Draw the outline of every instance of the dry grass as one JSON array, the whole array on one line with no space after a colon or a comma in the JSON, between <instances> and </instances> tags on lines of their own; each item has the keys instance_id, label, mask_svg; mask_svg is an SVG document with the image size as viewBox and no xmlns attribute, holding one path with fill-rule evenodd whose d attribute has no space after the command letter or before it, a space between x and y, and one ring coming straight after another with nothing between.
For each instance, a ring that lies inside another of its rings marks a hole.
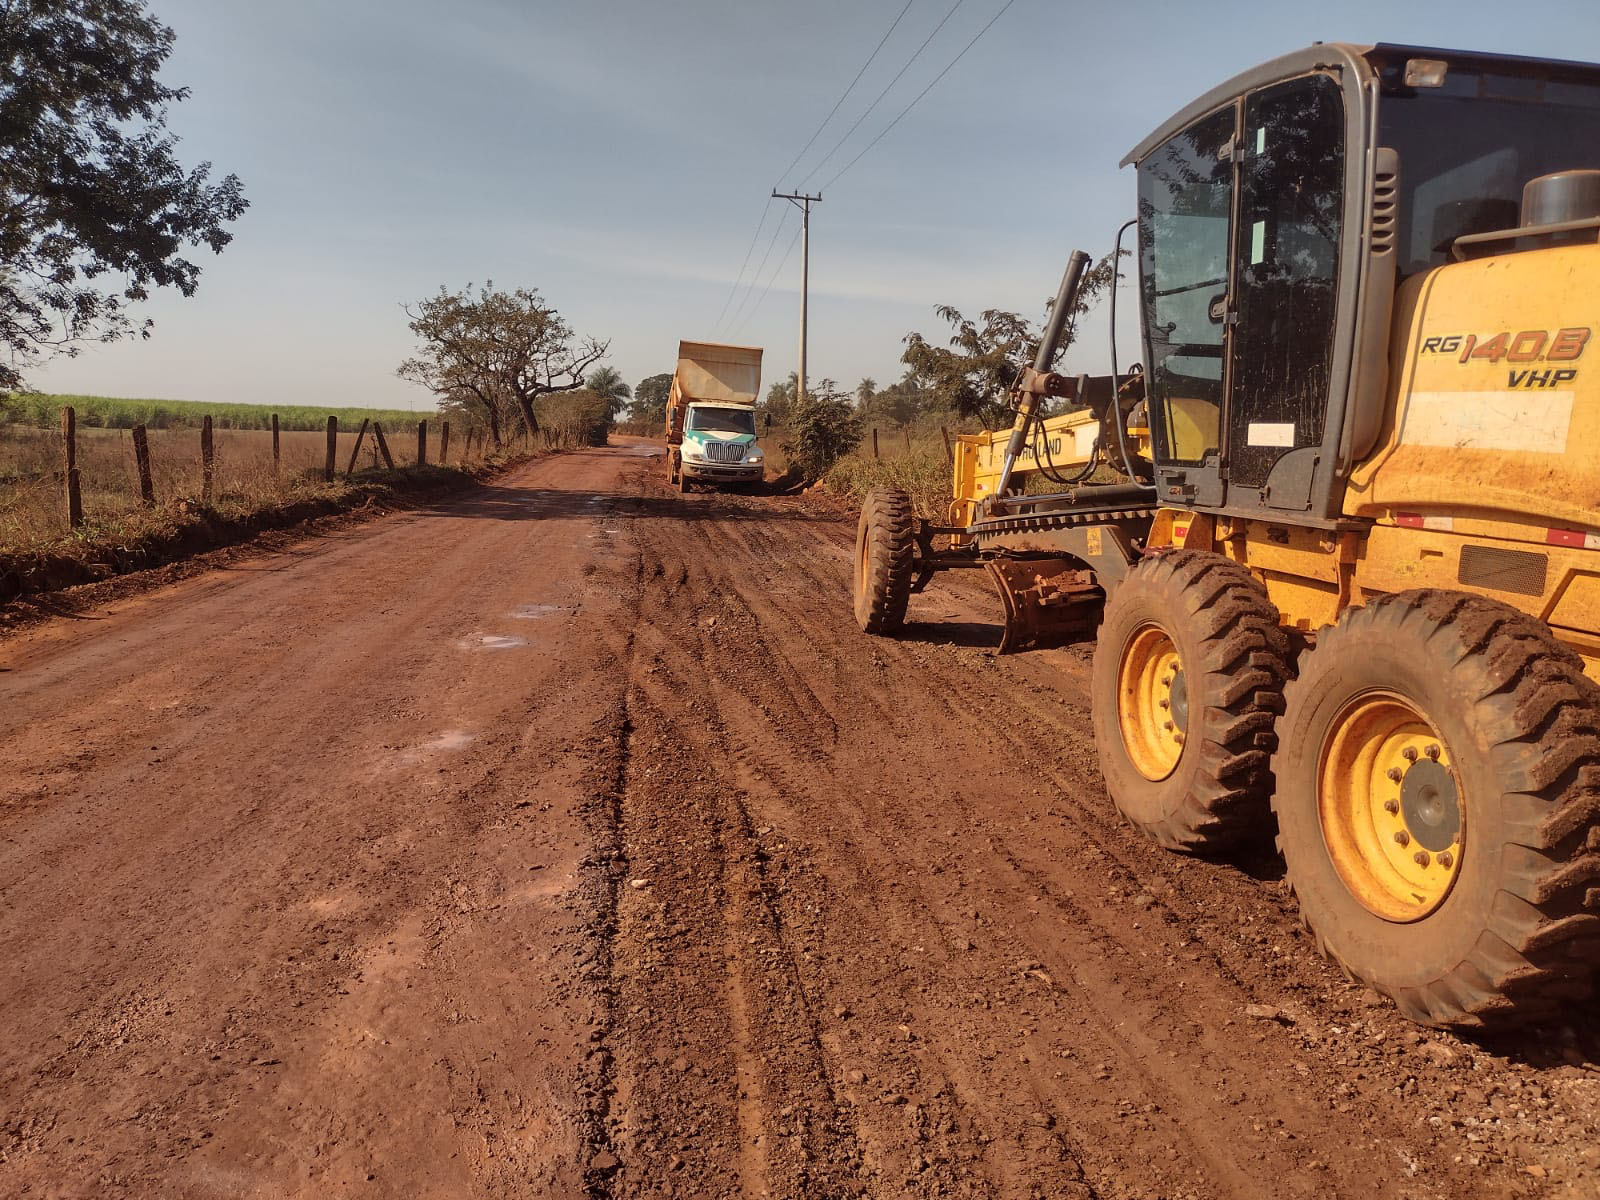
<instances>
[{"instance_id":1,"label":"dry grass","mask_svg":"<svg viewBox=\"0 0 1600 1200\"><path fill-rule=\"evenodd\" d=\"M74 539L91 539L114 531L141 510L131 432L113 429L79 429L77 436L79 477L87 523L75 536L67 524L62 437L59 431L12 425L0 427L0 551L38 551ZM292 501L340 494L358 434L354 430L337 435L336 480L331 486L323 480L326 438L322 432L285 432L280 435L280 470L274 475L269 431L216 430L214 434L215 470L213 509L231 515ZM199 429L149 430L152 476L158 509L189 508L199 503L203 489ZM387 434L397 468L415 467L418 452L415 426ZM486 449L478 438L468 446L458 434L449 448L451 465L481 465ZM356 465L357 475L382 466L375 438L368 431ZM437 425L429 428L429 457L436 460L440 449Z\"/></svg>"},{"instance_id":2,"label":"dry grass","mask_svg":"<svg viewBox=\"0 0 1600 1200\"><path fill-rule=\"evenodd\" d=\"M909 450L906 430L879 427L875 457L870 427L860 447L834 465L824 479L827 490L859 504L874 486L898 487L910 495L918 516L940 521L946 519L951 496L952 469L938 425L916 425L909 430Z\"/></svg>"}]
</instances>

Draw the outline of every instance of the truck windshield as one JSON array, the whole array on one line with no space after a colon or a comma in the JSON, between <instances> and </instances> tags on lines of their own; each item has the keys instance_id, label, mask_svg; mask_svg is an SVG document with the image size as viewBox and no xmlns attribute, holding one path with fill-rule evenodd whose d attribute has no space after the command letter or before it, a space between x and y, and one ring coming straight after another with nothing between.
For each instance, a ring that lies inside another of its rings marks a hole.
<instances>
[{"instance_id":1,"label":"truck windshield","mask_svg":"<svg viewBox=\"0 0 1600 1200\"><path fill-rule=\"evenodd\" d=\"M1556 64L1485 66L1452 62L1442 87L1411 89L1396 85L1394 64L1382 72L1385 89L1379 104L1379 143L1399 152L1401 184L1399 242L1401 275L1410 274L1449 262L1451 242L1465 234L1503 230L1519 225L1521 189L1532 178L1557 171L1600 167L1600 71L1580 73Z\"/></svg>"},{"instance_id":2,"label":"truck windshield","mask_svg":"<svg viewBox=\"0 0 1600 1200\"><path fill-rule=\"evenodd\" d=\"M754 411L749 409L704 408L696 407L691 410L689 428L694 431L739 434L755 434Z\"/></svg>"}]
</instances>

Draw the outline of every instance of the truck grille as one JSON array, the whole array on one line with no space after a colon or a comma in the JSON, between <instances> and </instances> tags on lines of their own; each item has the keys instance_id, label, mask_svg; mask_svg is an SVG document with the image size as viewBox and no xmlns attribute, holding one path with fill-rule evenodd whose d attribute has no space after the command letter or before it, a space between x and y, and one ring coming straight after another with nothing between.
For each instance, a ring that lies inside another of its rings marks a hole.
<instances>
[{"instance_id":1,"label":"truck grille","mask_svg":"<svg viewBox=\"0 0 1600 1200\"><path fill-rule=\"evenodd\" d=\"M707 442L705 449L707 461L727 463L736 463L744 461L745 447L743 443L721 442Z\"/></svg>"}]
</instances>

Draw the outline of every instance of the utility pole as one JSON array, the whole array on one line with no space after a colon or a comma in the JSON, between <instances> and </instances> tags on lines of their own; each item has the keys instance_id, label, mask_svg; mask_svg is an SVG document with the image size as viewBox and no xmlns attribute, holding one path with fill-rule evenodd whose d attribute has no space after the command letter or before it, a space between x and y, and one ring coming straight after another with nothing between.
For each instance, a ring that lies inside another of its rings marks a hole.
<instances>
[{"instance_id":1,"label":"utility pole","mask_svg":"<svg viewBox=\"0 0 1600 1200\"><path fill-rule=\"evenodd\" d=\"M811 204L821 202L822 198L820 191L817 195L797 194L781 194L773 190L772 197L786 199L802 210L802 275L800 331L796 402L801 404L806 393L807 334L809 255L809 210Z\"/></svg>"}]
</instances>

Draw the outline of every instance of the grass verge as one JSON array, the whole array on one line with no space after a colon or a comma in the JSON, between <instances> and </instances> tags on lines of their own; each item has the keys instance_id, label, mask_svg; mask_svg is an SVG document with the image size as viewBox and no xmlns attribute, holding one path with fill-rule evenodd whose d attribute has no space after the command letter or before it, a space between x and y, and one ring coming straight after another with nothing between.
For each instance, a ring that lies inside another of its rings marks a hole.
<instances>
[{"instance_id":1,"label":"grass verge","mask_svg":"<svg viewBox=\"0 0 1600 1200\"><path fill-rule=\"evenodd\" d=\"M0 549L0 603L26 596L99 581L171 563L208 551L238 545L270 530L283 530L321 517L367 509L386 511L462 490L499 471L539 455L531 454L490 460L468 467L427 466L364 472L328 483L297 479L292 487L270 498L252 493L224 493L210 506L182 498L151 508L122 511L44 546Z\"/></svg>"}]
</instances>

